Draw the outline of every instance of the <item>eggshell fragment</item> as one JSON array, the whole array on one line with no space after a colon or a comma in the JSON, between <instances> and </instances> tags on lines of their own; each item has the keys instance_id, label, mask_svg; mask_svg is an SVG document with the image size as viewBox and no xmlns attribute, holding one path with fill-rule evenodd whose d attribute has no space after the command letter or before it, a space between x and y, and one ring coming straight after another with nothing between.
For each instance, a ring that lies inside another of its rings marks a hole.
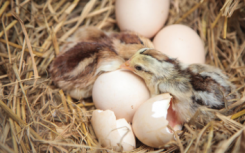
<instances>
[{"instance_id":1,"label":"eggshell fragment","mask_svg":"<svg viewBox=\"0 0 245 153\"><path fill-rule=\"evenodd\" d=\"M95 82L94 85L93 89L92 94L93 101L96 107L96 108L104 110L112 110L115 114L117 119L124 118L129 122L131 122L134 114L138 107L144 102L148 99L150 98L150 94L143 80L134 74L128 71L119 70L111 72L105 73L99 76Z\"/></svg>"},{"instance_id":2,"label":"eggshell fragment","mask_svg":"<svg viewBox=\"0 0 245 153\"><path fill-rule=\"evenodd\" d=\"M121 119L117 120L113 112L109 110L104 111L100 110L96 110L94 111L93 112L91 122L95 133L98 139L102 146L103 147L111 148L116 151L120 151L121 147L122 147L124 151L128 151L133 150L136 146L135 137L130 126L125 119Z\"/></svg>"},{"instance_id":3,"label":"eggshell fragment","mask_svg":"<svg viewBox=\"0 0 245 153\"><path fill-rule=\"evenodd\" d=\"M152 37L161 29L165 22L168 16L169 7L170 5L170 1L168 0L116 0L116 3L115 10L117 22L121 30L129 30L134 31L146 37L150 38Z\"/></svg>"},{"instance_id":4,"label":"eggshell fragment","mask_svg":"<svg viewBox=\"0 0 245 153\"><path fill-rule=\"evenodd\" d=\"M174 138L174 135L172 130L168 128L169 121L167 119L169 114L168 109L170 106L171 98L170 94L166 93L167 94L162 94L154 97L148 100L141 105L136 112L134 116L132 125L133 129L134 132L137 138L143 143L149 146L157 148L162 146ZM175 125L175 129L174 130L179 130L181 127L181 125Z\"/></svg>"},{"instance_id":5,"label":"eggshell fragment","mask_svg":"<svg viewBox=\"0 0 245 153\"><path fill-rule=\"evenodd\" d=\"M200 63L204 64L205 62L205 56L204 45L201 39L195 31L189 27L184 25L178 24L173 24L175 25L170 25L163 28L155 37L153 41L155 48L156 49L166 54L171 57L179 59L182 62L189 64L196 63Z\"/></svg>"}]
</instances>

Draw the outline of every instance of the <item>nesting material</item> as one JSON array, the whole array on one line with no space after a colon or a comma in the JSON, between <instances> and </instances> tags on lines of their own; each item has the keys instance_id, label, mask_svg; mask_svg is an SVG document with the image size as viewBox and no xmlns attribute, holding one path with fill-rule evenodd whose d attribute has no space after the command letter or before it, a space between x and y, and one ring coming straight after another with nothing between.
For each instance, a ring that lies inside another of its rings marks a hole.
<instances>
[{"instance_id":1,"label":"nesting material","mask_svg":"<svg viewBox=\"0 0 245 153\"><path fill-rule=\"evenodd\" d=\"M48 70L50 64L60 51L59 47L81 26L93 26L106 31L118 31L115 16L115 0L76 0L72 1L62 0L43 0L39 1L22 0L0 1L0 14L1 20L0 37L0 152L90 152L103 152L112 151L111 148L103 148L96 137L91 124L92 111L96 109L90 99L77 101L52 84ZM216 110L203 109L198 111L188 123L184 124L183 130L176 139L159 148L154 149L139 142L131 152L135 153L152 151L161 152L243 152L245 148L244 142L245 134L244 120L245 120L244 94L245 80L245 34L245 4L243 0L223 0L219 1L211 0L191 0L185 1L171 0L169 14L166 25L177 23L187 25L197 32L205 44L206 63L218 67L228 74L230 81L236 85L242 99L233 99L234 103L227 108ZM204 123L205 113L213 113L216 118L208 123Z\"/></svg>"}]
</instances>

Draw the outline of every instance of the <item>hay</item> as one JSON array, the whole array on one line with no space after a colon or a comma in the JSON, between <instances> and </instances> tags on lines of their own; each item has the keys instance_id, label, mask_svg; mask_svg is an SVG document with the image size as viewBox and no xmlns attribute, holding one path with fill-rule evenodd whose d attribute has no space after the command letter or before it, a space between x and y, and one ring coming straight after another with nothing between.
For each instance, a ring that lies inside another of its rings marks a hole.
<instances>
[{"instance_id":1,"label":"hay","mask_svg":"<svg viewBox=\"0 0 245 153\"><path fill-rule=\"evenodd\" d=\"M90 123L91 112L95 109L93 102L75 101L68 95L53 85L49 78L48 69L49 65L59 52L59 47L78 27L92 25L107 31L118 31L116 24L114 9L115 0L88 1L84 0L65 1L51 0L32 1L28 0L1 1L0 15L1 19L0 38L0 107L0 152L69 152L106 152L111 149L101 148L96 138ZM172 0L167 25L177 23L188 25L196 31L205 43L206 55L206 62L220 68L228 74L231 81L236 85L240 94L244 95L245 79L245 53L245 4L243 0L223 0L219 1L211 0ZM204 125L202 121L202 110L198 111L189 123L184 125L184 129L177 141L172 141L161 148L155 149L145 146L139 142L136 149L132 151L136 153L151 152L241 152L245 150L245 133L244 122L245 118L244 97L240 99L234 99L235 103L227 109L217 111L211 110L205 110L215 114L217 119ZM224 115L230 109L232 113Z\"/></svg>"}]
</instances>

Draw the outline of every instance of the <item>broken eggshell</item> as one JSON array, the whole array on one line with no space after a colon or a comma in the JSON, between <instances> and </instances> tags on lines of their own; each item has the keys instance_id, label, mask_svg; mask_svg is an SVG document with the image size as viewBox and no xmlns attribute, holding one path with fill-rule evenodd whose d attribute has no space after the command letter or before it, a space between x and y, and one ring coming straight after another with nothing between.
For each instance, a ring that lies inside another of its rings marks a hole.
<instances>
[{"instance_id":1,"label":"broken eggshell","mask_svg":"<svg viewBox=\"0 0 245 153\"><path fill-rule=\"evenodd\" d=\"M95 110L94 112L93 110L91 122L95 133L98 139L102 146L102 147L111 148L116 151L120 151L122 146L124 151L129 151L135 149L136 146L135 137L132 131L131 125L129 125L125 119L118 119L117 121L114 112L109 110L104 111L100 110Z\"/></svg>"},{"instance_id":2,"label":"broken eggshell","mask_svg":"<svg viewBox=\"0 0 245 153\"><path fill-rule=\"evenodd\" d=\"M175 130L181 130L182 126L178 121L178 119L175 120L176 115L174 111L172 110L171 103L172 96L169 96L171 95L167 93L165 94L158 95L148 100L141 105L137 110L134 116L132 124L133 130L137 138L143 143L151 147L159 148L174 138L174 134L172 130L168 128L168 125L172 127Z\"/></svg>"}]
</instances>

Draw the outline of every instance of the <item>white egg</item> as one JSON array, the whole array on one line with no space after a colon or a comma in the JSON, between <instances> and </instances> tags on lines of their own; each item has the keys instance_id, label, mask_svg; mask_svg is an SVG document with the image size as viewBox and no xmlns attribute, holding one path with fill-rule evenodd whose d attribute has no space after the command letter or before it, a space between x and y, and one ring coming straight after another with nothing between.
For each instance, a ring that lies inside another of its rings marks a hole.
<instances>
[{"instance_id":1,"label":"white egg","mask_svg":"<svg viewBox=\"0 0 245 153\"><path fill-rule=\"evenodd\" d=\"M175 25L170 25L165 27L159 32L158 32L153 41L155 48L156 49L166 54L171 57L179 59L182 62L189 64L196 63L200 63L204 64L205 62L205 56L204 45L201 39L195 31L189 27L184 25L178 24L173 24Z\"/></svg>"},{"instance_id":2,"label":"white egg","mask_svg":"<svg viewBox=\"0 0 245 153\"><path fill-rule=\"evenodd\" d=\"M97 110L93 111L91 122L95 133L98 139L102 146L103 147L110 148L114 150L115 151L120 151L120 145L122 146L124 151L129 151L135 149L136 146L135 137L132 131L131 125L129 125L125 119L121 119L117 120L113 112L109 110L104 111L100 110Z\"/></svg>"},{"instance_id":3,"label":"white egg","mask_svg":"<svg viewBox=\"0 0 245 153\"><path fill-rule=\"evenodd\" d=\"M131 122L134 114L138 107L144 102L148 99L150 98L150 94L144 82L141 78L130 72L121 70L105 73L99 76L95 82L94 85L93 89L92 94L93 101L96 107L96 108L104 110L112 110L115 114L117 119L124 118L129 122Z\"/></svg>"},{"instance_id":4,"label":"white egg","mask_svg":"<svg viewBox=\"0 0 245 153\"><path fill-rule=\"evenodd\" d=\"M173 130L172 132L168 127L168 125L172 126L174 130L180 130L182 126L175 121L172 121L176 118L174 118L174 113L168 108L172 108L170 103L172 98L167 92L166 94L162 94L154 97L148 100L141 105L136 112L134 116L132 124L133 130L137 138L143 143L151 147L159 148L174 138ZM170 115L173 115L173 116L170 117Z\"/></svg>"},{"instance_id":5,"label":"white egg","mask_svg":"<svg viewBox=\"0 0 245 153\"><path fill-rule=\"evenodd\" d=\"M168 13L170 4L170 0L116 0L116 3L115 10L117 22L121 30L129 30L134 31L146 37L150 38L152 37L161 29L165 22L168 16Z\"/></svg>"}]
</instances>

